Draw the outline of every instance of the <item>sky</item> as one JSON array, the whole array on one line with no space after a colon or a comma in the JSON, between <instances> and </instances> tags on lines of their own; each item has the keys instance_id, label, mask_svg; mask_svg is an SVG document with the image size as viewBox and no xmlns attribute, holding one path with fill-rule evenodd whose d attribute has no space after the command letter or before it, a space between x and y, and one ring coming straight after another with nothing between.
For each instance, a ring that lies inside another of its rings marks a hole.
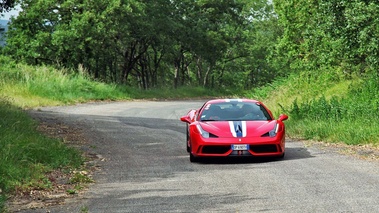
<instances>
[{"instance_id":1,"label":"sky","mask_svg":"<svg viewBox=\"0 0 379 213\"><path fill-rule=\"evenodd\" d=\"M11 16L17 16L19 12L20 8L18 5L15 9L8 12L2 13L0 17L0 19L7 20L9 20Z\"/></svg>"}]
</instances>

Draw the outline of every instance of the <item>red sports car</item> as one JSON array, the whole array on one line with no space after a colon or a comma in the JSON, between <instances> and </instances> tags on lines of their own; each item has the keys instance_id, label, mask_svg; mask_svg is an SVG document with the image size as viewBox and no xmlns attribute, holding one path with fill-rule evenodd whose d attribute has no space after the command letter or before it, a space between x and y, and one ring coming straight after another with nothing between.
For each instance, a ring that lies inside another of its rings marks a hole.
<instances>
[{"instance_id":1,"label":"red sports car","mask_svg":"<svg viewBox=\"0 0 379 213\"><path fill-rule=\"evenodd\" d=\"M182 121L187 123L187 139L186 143L187 149L190 155L190 161L194 162L198 161L199 157L255 156L262 156L283 157L285 153L285 126L283 121L289 118L284 114L280 115L278 119L274 119L270 110L262 103L256 100L244 99L216 99L207 101L200 109L195 110L190 110L187 115L180 118Z\"/></svg>"}]
</instances>

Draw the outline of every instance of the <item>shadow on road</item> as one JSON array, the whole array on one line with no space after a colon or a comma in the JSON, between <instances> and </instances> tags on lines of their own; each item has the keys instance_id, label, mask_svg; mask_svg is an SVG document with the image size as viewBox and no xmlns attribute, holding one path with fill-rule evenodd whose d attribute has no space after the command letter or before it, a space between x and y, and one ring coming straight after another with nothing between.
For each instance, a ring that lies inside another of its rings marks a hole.
<instances>
[{"instance_id":1,"label":"shadow on road","mask_svg":"<svg viewBox=\"0 0 379 213\"><path fill-rule=\"evenodd\" d=\"M205 158L201 158L199 162L201 164L241 164L262 163L268 163L272 162L281 161L295 160L309 158L313 157L306 148L298 147L294 148L290 147L292 148L286 148L286 153L284 157L285 158L265 157L217 157Z\"/></svg>"}]
</instances>

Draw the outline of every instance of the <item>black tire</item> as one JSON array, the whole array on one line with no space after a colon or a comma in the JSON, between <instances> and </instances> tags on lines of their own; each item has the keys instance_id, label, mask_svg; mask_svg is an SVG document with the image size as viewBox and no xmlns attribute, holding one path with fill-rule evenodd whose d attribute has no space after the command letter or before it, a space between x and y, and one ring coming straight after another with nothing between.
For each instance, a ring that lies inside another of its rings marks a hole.
<instances>
[{"instance_id":1,"label":"black tire","mask_svg":"<svg viewBox=\"0 0 379 213\"><path fill-rule=\"evenodd\" d=\"M186 148L187 152L190 152L191 149L189 145L189 138L190 140L189 131L189 126L187 123L186 130Z\"/></svg>"},{"instance_id":2,"label":"black tire","mask_svg":"<svg viewBox=\"0 0 379 213\"><path fill-rule=\"evenodd\" d=\"M199 159L196 157L191 153L190 154L190 162L199 162Z\"/></svg>"},{"instance_id":3,"label":"black tire","mask_svg":"<svg viewBox=\"0 0 379 213\"><path fill-rule=\"evenodd\" d=\"M284 153L276 158L278 159L283 159L285 155L285 152L282 152Z\"/></svg>"}]
</instances>

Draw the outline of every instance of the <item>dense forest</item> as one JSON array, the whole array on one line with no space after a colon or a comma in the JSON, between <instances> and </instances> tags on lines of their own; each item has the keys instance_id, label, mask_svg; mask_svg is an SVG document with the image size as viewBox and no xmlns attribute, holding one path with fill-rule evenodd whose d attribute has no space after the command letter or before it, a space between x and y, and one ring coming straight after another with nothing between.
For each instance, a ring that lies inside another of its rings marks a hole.
<instances>
[{"instance_id":1,"label":"dense forest","mask_svg":"<svg viewBox=\"0 0 379 213\"><path fill-rule=\"evenodd\" d=\"M82 72L99 81L123 84L146 89L153 88L189 86L200 86L210 88L232 88L249 89L261 86L271 82L276 78L300 71L337 73L346 77L379 70L379 41L376 35L379 33L379 2L372 0L319 0L315 1L301 0L159 0L152 1L144 0L28 0L12 1L8 0L2 9L8 9L18 2L22 9L18 17L12 20L7 38L7 45L2 50L2 54L11 55L15 60L26 62L32 65L44 64L67 68L75 72Z\"/></svg>"}]
</instances>

